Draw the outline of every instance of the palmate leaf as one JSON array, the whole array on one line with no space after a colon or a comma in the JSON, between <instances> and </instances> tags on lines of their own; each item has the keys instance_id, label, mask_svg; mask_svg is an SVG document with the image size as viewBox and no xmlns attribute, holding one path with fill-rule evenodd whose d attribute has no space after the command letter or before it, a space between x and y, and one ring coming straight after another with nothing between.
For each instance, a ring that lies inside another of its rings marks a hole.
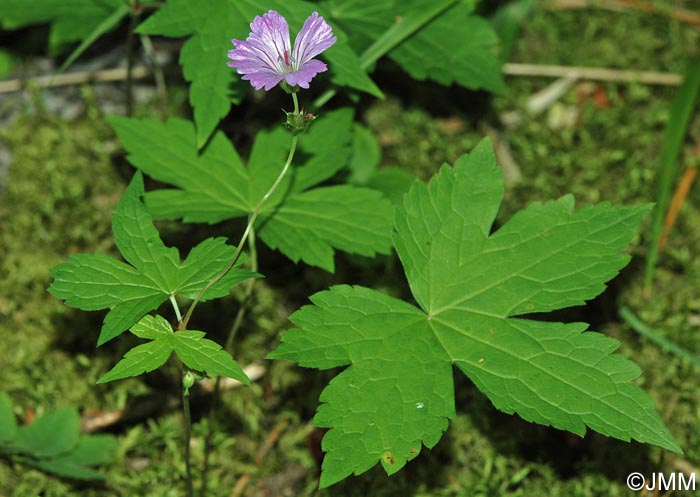
<instances>
[{"instance_id":1,"label":"palmate leaf","mask_svg":"<svg viewBox=\"0 0 700 497\"><path fill-rule=\"evenodd\" d=\"M117 336L137 322L146 313L155 309L172 296L179 294L189 298L195 298L208 282L224 270L234 255L235 247L226 244L224 238L210 238L194 247L185 260L181 262L178 250L164 245L153 223L152 218L141 201L144 191L142 173L137 172L121 199L113 219L113 229L116 243L127 263L100 254L88 255L84 254L71 256L68 261L53 268L51 272L54 280L48 290L55 296L64 300L69 305L85 310L111 309L105 318L98 342L98 346ZM233 268L203 294L202 301L225 296L234 285L258 275L239 268ZM237 266L245 262L245 257L240 257Z\"/></svg>"},{"instance_id":2,"label":"palmate leaf","mask_svg":"<svg viewBox=\"0 0 700 497\"><path fill-rule=\"evenodd\" d=\"M457 84L472 89L484 89L501 93L505 88L498 55L498 37L487 21L473 13L473 2L453 2L454 4L426 24L414 34L389 51L387 56L398 64L415 79L422 80L428 79L444 85ZM357 53L362 53L398 22L404 22L430 8L434 0L324 0L321 4L328 12L331 20L347 31L353 33L352 44Z\"/></svg>"},{"instance_id":3,"label":"palmate leaf","mask_svg":"<svg viewBox=\"0 0 700 497\"><path fill-rule=\"evenodd\" d=\"M322 187L314 187L332 176L348 163L351 152L352 109L340 109L321 116L301 138L296 161L302 164L293 167L263 209L255 225L259 238L273 249L277 249L295 262L300 260L333 272L335 249L367 256L389 252L391 248L391 221L393 206L378 191L346 185ZM158 218L214 223L227 219L246 216L254 210L259 201L280 173L288 153L291 137L282 129L258 132L246 168L234 148L222 133L216 133L201 154L197 150L194 127L190 122L172 118L166 123L151 119L134 119L113 117L108 120L117 133L128 153L128 160L136 167L153 178L178 188L147 192L145 199L148 209Z\"/></svg>"},{"instance_id":4,"label":"palmate leaf","mask_svg":"<svg viewBox=\"0 0 700 497\"><path fill-rule=\"evenodd\" d=\"M291 319L299 328L285 332L280 347L269 356L320 369L349 366L324 389L315 422L319 426L331 428L322 445L326 452L320 486L329 486L352 473L359 474L380 462L388 473L396 472L419 453L422 445L433 447L455 414L451 366L461 369L499 409L532 421L583 435L587 428L624 440L634 439L679 452L680 448L656 412L652 400L631 382L641 374L638 366L620 355L612 354L619 342L598 333L586 332L587 324L542 322L517 316L578 305L604 291L605 285L630 259L622 253L650 206L613 206L602 204L575 210L572 197L533 205L518 213L495 233L489 234L503 194L503 179L488 141L484 141L470 155L460 158L453 168L445 165L429 185L416 182L396 213L394 241L418 307L363 287L338 286L312 296L312 303L293 314Z\"/></svg>"},{"instance_id":5,"label":"palmate leaf","mask_svg":"<svg viewBox=\"0 0 700 497\"><path fill-rule=\"evenodd\" d=\"M190 83L190 102L194 109L194 118L196 125L196 142L198 149L203 146L219 122L228 112L232 103L239 103L251 85L242 80L235 70L226 65L226 53L232 48L231 39L246 39L250 30L249 25L256 15L261 15L271 9L278 11L288 20L292 37L300 29L304 21L319 6L300 0L204 0L197 2L186 0L169 0L157 12L138 27L138 32L176 37L190 36L181 52L180 59L185 77ZM323 54L323 58L328 61L330 75L333 82L378 96L383 95L362 68L359 59L347 43L345 34L334 26L334 33L338 39L335 45Z\"/></svg>"},{"instance_id":6,"label":"palmate leaf","mask_svg":"<svg viewBox=\"0 0 700 497\"><path fill-rule=\"evenodd\" d=\"M168 322L160 316L153 316L147 315L131 328L132 333L138 337L153 340L131 349L115 367L99 379L97 383L102 383L140 375L154 370L163 365L174 351L183 363L191 369L216 375L226 376L240 381L246 384L250 384L250 380L233 358L216 343L204 338L205 332L191 330L174 332Z\"/></svg>"}]
</instances>

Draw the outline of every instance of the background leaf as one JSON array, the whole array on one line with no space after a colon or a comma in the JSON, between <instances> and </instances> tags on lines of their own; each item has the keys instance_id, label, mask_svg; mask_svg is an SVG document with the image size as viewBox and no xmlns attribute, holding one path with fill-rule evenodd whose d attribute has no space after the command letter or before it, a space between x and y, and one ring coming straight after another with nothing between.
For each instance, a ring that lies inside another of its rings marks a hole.
<instances>
[{"instance_id":1,"label":"background leaf","mask_svg":"<svg viewBox=\"0 0 700 497\"><path fill-rule=\"evenodd\" d=\"M107 476L91 467L106 464L113 460L118 448L118 442L114 437L107 435L82 435L73 450L69 452L50 459L42 459L31 461L24 461L45 471L69 478L84 480L104 480Z\"/></svg>"},{"instance_id":2,"label":"background leaf","mask_svg":"<svg viewBox=\"0 0 700 497\"><path fill-rule=\"evenodd\" d=\"M50 22L52 24L49 40L50 51L55 54L68 43L82 40L88 37L101 24L116 13L124 11L124 0L34 0L30 2L23 0L0 0L0 26L7 29L15 29L30 25Z\"/></svg>"},{"instance_id":3,"label":"background leaf","mask_svg":"<svg viewBox=\"0 0 700 497\"><path fill-rule=\"evenodd\" d=\"M35 419L33 423L19 427L14 443L17 449L34 457L53 457L70 451L77 445L79 438L80 419L75 409L67 408L63 408L47 413Z\"/></svg>"},{"instance_id":4,"label":"background leaf","mask_svg":"<svg viewBox=\"0 0 700 497\"><path fill-rule=\"evenodd\" d=\"M349 32L353 33L353 46L361 55L363 67L370 67L382 56L387 55L413 77L419 80L429 79L445 85L456 83L471 89L483 89L500 92L505 90L498 55L498 37L487 22L480 17L472 14L474 2L415 0L407 2L395 0L352 0L348 2L331 0L322 3L328 10L332 19Z\"/></svg>"},{"instance_id":5,"label":"background leaf","mask_svg":"<svg viewBox=\"0 0 700 497\"><path fill-rule=\"evenodd\" d=\"M314 188L320 183L333 176L348 163L351 153L352 110L339 109L322 115L300 141L297 157L299 165L294 165L275 193L265 205L255 226L261 240L296 262L301 260L332 272L334 268L334 253L336 249L367 256L390 251L392 204L376 191L345 185ZM285 130L261 131L253 144L247 168L223 134L217 132L201 155L197 155L193 125L183 120L171 119L166 123L148 119L111 118L110 122L116 131L128 153L128 160L136 167L158 180L170 183L180 188L159 190L146 194L146 205L155 216L171 219L182 218L186 221L215 223L250 213L280 173L289 150L290 136Z\"/></svg>"},{"instance_id":6,"label":"background leaf","mask_svg":"<svg viewBox=\"0 0 700 497\"><path fill-rule=\"evenodd\" d=\"M12 408L12 402L8 395L4 392L0 392L0 445L12 441L16 435L17 431L17 427L15 417Z\"/></svg>"}]
</instances>

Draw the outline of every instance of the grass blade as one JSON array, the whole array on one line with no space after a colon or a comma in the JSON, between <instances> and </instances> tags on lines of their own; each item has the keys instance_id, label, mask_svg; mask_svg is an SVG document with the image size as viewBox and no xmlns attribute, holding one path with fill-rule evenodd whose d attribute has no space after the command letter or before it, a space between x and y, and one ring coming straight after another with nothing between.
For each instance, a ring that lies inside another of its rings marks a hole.
<instances>
[{"instance_id":1,"label":"grass blade","mask_svg":"<svg viewBox=\"0 0 700 497\"><path fill-rule=\"evenodd\" d=\"M57 72L58 75L65 70L81 55L100 37L111 30L118 25L129 12L131 8L125 3L120 5L114 12L97 25L93 31L84 39L68 57L61 66Z\"/></svg>"},{"instance_id":2,"label":"grass blade","mask_svg":"<svg viewBox=\"0 0 700 497\"><path fill-rule=\"evenodd\" d=\"M643 322L626 306L622 306L619 311L620 317L636 332L661 348L662 350L678 357L687 359L693 365L700 367L700 355L695 354L680 346L657 331L647 325Z\"/></svg>"},{"instance_id":3,"label":"grass blade","mask_svg":"<svg viewBox=\"0 0 700 497\"><path fill-rule=\"evenodd\" d=\"M650 295L654 269L658 257L659 241L667 208L670 198L677 167L677 163L681 152L691 116L700 90L700 59L693 59L689 64L684 77L683 83L672 103L671 110L667 126L665 130L661 153L656 206L652 223L651 244L646 258L645 277L645 294Z\"/></svg>"}]
</instances>

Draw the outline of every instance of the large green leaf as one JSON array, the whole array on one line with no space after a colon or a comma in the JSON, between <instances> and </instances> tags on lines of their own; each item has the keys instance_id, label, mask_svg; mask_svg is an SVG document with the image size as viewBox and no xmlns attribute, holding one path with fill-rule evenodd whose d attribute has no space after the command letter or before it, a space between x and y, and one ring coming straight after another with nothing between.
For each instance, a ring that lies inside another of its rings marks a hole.
<instances>
[{"instance_id":1,"label":"large green leaf","mask_svg":"<svg viewBox=\"0 0 700 497\"><path fill-rule=\"evenodd\" d=\"M60 264L52 269L54 280L48 291L55 296L65 300L67 304L85 310L97 310L109 308L98 341L98 346L117 336L137 322L142 316L176 294L194 298L209 282L226 268L233 256L236 248L226 244L224 238L210 238L194 247L182 263L177 248L167 248L161 240L150 215L141 201L144 191L143 179L139 171L123 195L113 219L113 229L116 243L127 263L100 254L71 256L67 262ZM202 301L225 296L234 285L257 275L243 269L233 268L203 294ZM239 258L237 265L244 262L246 258Z\"/></svg>"},{"instance_id":2,"label":"large green leaf","mask_svg":"<svg viewBox=\"0 0 700 497\"><path fill-rule=\"evenodd\" d=\"M347 164L351 155L352 111L346 108L323 114L300 139L296 162L301 162L300 166L294 166L265 205L255 226L261 240L296 262L300 260L333 272L335 249L368 256L390 252L392 205L376 191L347 185L318 188L314 187L332 176ZM258 132L246 168L235 150L223 134L217 133L200 155L197 150L194 127L190 122L172 118L166 123L150 119L109 118L111 123L129 154L128 159L133 165L157 180L171 184L178 188L158 190L146 194L146 204L155 217L171 219L181 218L188 222L203 222L214 223L227 219L245 216L251 213L280 173L288 154L291 138L283 129Z\"/></svg>"},{"instance_id":3,"label":"large green leaf","mask_svg":"<svg viewBox=\"0 0 700 497\"><path fill-rule=\"evenodd\" d=\"M630 257L622 254L649 206L612 206L606 203L575 210L572 197L533 205L520 212L493 234L489 234L503 195L503 178L489 141L484 141L470 155L460 158L452 168L446 165L428 185L416 182L396 213L394 241L418 307L366 288L339 286L312 296L313 304L294 313L291 319L299 328L287 331L279 348L269 357L291 359L304 366L325 369L349 365L323 391L315 424L330 428L322 447L327 452L320 484L327 487L353 473L360 474L380 461L387 473L395 473L425 447L434 446L454 415L453 365L462 370L499 409L532 421L584 435L587 428L624 440L634 439L679 452L680 448L654 409L654 403L634 382L641 370L621 355L612 354L619 342L598 333L586 332L586 323L539 322L521 316L581 304L604 291L606 282L628 263Z\"/></svg>"},{"instance_id":4,"label":"large green leaf","mask_svg":"<svg viewBox=\"0 0 700 497\"><path fill-rule=\"evenodd\" d=\"M185 77L190 83L190 102L193 107L197 130L196 141L198 148L202 147L219 122L228 112L232 102L238 103L250 87L246 81L242 81L235 71L226 65L226 52L232 48L231 39L245 39L249 32L249 25L256 15L261 15L271 9L277 10L288 19L292 36L300 29L304 21L319 6L299 0L205 0L198 2L187 0L169 0L156 13L139 26L138 32L176 37L190 36L182 50L180 58ZM337 85L346 86L378 96L382 94L361 67L359 59L346 42L347 37L334 25L334 32L338 39L337 43L322 55L328 60L331 78Z\"/></svg>"}]
</instances>

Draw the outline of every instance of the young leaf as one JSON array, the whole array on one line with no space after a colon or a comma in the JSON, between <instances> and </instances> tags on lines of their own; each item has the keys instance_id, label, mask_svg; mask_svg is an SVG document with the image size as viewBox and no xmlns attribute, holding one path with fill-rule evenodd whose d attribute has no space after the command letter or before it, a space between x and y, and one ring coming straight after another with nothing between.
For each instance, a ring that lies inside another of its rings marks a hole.
<instances>
[{"instance_id":1,"label":"young leaf","mask_svg":"<svg viewBox=\"0 0 700 497\"><path fill-rule=\"evenodd\" d=\"M205 333L198 331L182 331L172 335L172 345L178 356L186 366L192 369L216 375L225 376L236 379L246 384L250 384L250 381L240 367L229 354L217 343L204 338Z\"/></svg>"},{"instance_id":2,"label":"young leaf","mask_svg":"<svg viewBox=\"0 0 700 497\"><path fill-rule=\"evenodd\" d=\"M331 428L324 440L325 457L320 486L328 486L353 473L363 473L379 461L390 475L420 453L421 446L434 447L454 414L452 364L462 370L501 411L520 414L521 418L584 435L587 428L624 440L634 439L679 452L679 446L655 411L653 401L631 382L641 374L637 366L622 356L611 354L619 345L616 340L586 330L587 324L544 322L516 317L581 304L604 291L606 282L628 263L630 257L621 254L650 206L612 206L607 203L575 210L572 197L529 206L494 233L489 234L503 194L503 178L489 142L485 140L470 155L461 157L452 168L446 165L428 185L416 182L396 213L394 242L419 308L367 288L339 286L312 296L312 303L293 314L290 320L300 328L285 332L280 347L269 356L321 369L349 366L324 389L315 422L319 426Z\"/></svg>"},{"instance_id":3,"label":"young leaf","mask_svg":"<svg viewBox=\"0 0 700 497\"><path fill-rule=\"evenodd\" d=\"M98 341L98 346L117 336L137 322L143 315L159 306L171 296L179 294L193 299L208 282L224 270L235 252L235 247L226 245L223 238L208 239L193 248L183 263L176 248L167 248L162 242L149 214L141 200L144 193L143 177L137 172L120 201L113 219L113 229L116 243L127 263L100 254L71 256L67 262L60 264L52 269L54 280L48 291L55 296L65 300L67 304L85 310L111 309L106 316ZM227 295L230 289L237 284L258 275L239 268L234 268L203 294L202 301ZM246 258L240 257L236 265L244 262Z\"/></svg>"},{"instance_id":4,"label":"young leaf","mask_svg":"<svg viewBox=\"0 0 700 497\"><path fill-rule=\"evenodd\" d=\"M252 0L245 2L225 0L205 0L198 2L187 0L169 0L156 13L139 26L138 32L176 37L190 36L182 49L180 59L186 81L190 81L190 102L194 109L194 118L196 125L196 144L198 149L203 146L220 121L228 112L232 103L240 102L250 86L246 81L242 81L235 71L226 65L225 55L232 47L230 39L246 39L249 32L249 24L256 15L261 15L271 9L276 10L288 20L291 33L298 31L304 21L319 6L299 0ZM338 39L337 43L323 55L328 61L332 80L338 85L346 85L381 97L381 93L361 67L359 59L346 42L347 37L338 29L334 28L334 33Z\"/></svg>"},{"instance_id":5,"label":"young leaf","mask_svg":"<svg viewBox=\"0 0 700 497\"><path fill-rule=\"evenodd\" d=\"M161 339L157 339L151 342L137 346L128 351L122 360L115 365L110 371L98 379L97 383L103 383L136 376L153 371L165 364L172 352L172 345L167 337Z\"/></svg>"},{"instance_id":6,"label":"young leaf","mask_svg":"<svg viewBox=\"0 0 700 497\"><path fill-rule=\"evenodd\" d=\"M375 191L346 185L313 188L339 171L349 161L352 114L351 109L341 109L322 116L301 139L298 156L303 163L293 168L264 207L255 225L259 238L273 249L278 249L295 262L300 260L332 272L334 268L334 248L367 256L390 252L392 204ZM185 120L170 119L166 124L156 120L113 117L109 120L129 154L128 159L134 166L155 179L179 188L149 192L145 197L148 208L157 217L171 219L182 218L187 222L217 222L250 214L281 171L289 149L290 135L281 129L258 133L246 168L235 150L223 134L217 132L202 153L198 153L193 125Z\"/></svg>"},{"instance_id":7,"label":"young leaf","mask_svg":"<svg viewBox=\"0 0 700 497\"><path fill-rule=\"evenodd\" d=\"M249 385L250 381L235 360L215 342L204 338L205 333L200 331L181 331L174 333L169 323L163 317L146 315L136 324L131 328L131 332L138 337L153 340L148 343L140 345L130 350L121 361L116 364L114 368L100 378L97 383L102 383L139 375L157 369L167 361L173 351L187 367L199 371L233 378Z\"/></svg>"}]
</instances>

